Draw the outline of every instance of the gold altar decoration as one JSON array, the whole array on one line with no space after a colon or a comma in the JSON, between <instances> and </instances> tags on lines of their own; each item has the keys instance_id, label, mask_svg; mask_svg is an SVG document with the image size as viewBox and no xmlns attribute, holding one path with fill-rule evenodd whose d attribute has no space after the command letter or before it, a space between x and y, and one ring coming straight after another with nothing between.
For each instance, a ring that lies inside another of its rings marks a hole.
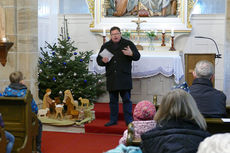
<instances>
[{"instance_id":1,"label":"gold altar decoration","mask_svg":"<svg viewBox=\"0 0 230 153\"><path fill-rule=\"evenodd\" d=\"M147 21L143 20L140 20L140 19L139 15L137 20L132 20L133 23L134 21L137 25L136 32L137 30L138 38L137 45L136 46L138 50L143 50L143 46L140 45L140 24Z\"/></svg>"}]
</instances>

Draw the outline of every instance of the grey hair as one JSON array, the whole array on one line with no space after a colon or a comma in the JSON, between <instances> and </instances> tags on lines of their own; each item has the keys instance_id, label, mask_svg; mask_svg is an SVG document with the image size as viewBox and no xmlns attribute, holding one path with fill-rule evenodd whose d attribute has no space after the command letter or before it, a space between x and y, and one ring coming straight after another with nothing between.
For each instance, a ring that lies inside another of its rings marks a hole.
<instances>
[{"instance_id":1,"label":"grey hair","mask_svg":"<svg viewBox=\"0 0 230 153\"><path fill-rule=\"evenodd\" d=\"M226 133L222 134L218 134L212 135L212 136L207 138L201 142L198 148L198 152L196 153L229 153L230 149L230 133Z\"/></svg>"},{"instance_id":2,"label":"grey hair","mask_svg":"<svg viewBox=\"0 0 230 153\"><path fill-rule=\"evenodd\" d=\"M205 130L207 126L204 118L199 111L195 101L192 96L188 93L181 89L174 89L165 95L162 100L158 110L154 118L155 121L159 124L161 124L162 121L167 121L171 119L185 119L190 120L197 124L201 129Z\"/></svg>"},{"instance_id":3,"label":"grey hair","mask_svg":"<svg viewBox=\"0 0 230 153\"><path fill-rule=\"evenodd\" d=\"M198 78L204 78L211 79L212 75L213 77L214 71L214 67L212 63L206 60L202 60L200 61L196 64L195 68L194 72L195 71L197 79Z\"/></svg>"}]
</instances>

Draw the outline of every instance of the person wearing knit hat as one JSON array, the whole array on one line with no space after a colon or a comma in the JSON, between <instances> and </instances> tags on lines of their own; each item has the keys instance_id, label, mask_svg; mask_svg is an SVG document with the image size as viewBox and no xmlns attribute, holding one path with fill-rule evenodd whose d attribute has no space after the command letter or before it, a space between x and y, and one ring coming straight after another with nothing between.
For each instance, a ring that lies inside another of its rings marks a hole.
<instances>
[{"instance_id":1,"label":"person wearing knit hat","mask_svg":"<svg viewBox=\"0 0 230 153\"><path fill-rule=\"evenodd\" d=\"M145 100L142 101L138 102L138 103L135 107L133 114L134 121L132 122L134 126L135 136L135 138L140 138L140 136L141 134L146 132L156 127L156 123L153 119L156 112L156 108L155 108L154 104L149 101ZM126 141L128 132L128 130L125 130L123 134L123 137L119 140L119 144L123 144L126 145Z\"/></svg>"}]
</instances>

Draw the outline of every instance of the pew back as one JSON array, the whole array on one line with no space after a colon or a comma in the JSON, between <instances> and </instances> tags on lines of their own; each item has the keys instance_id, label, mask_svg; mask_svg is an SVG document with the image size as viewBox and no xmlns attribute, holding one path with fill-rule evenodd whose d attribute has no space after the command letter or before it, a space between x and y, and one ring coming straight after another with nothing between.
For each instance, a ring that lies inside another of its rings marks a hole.
<instances>
[{"instance_id":1,"label":"pew back","mask_svg":"<svg viewBox=\"0 0 230 153\"><path fill-rule=\"evenodd\" d=\"M5 125L5 129L10 132L15 136L15 143L13 148L13 152L25 153L29 153L32 152L32 113L31 106L32 96L30 91L28 89L26 96L22 98L23 97L0 97L0 111L2 114L4 121Z\"/></svg>"}]
</instances>

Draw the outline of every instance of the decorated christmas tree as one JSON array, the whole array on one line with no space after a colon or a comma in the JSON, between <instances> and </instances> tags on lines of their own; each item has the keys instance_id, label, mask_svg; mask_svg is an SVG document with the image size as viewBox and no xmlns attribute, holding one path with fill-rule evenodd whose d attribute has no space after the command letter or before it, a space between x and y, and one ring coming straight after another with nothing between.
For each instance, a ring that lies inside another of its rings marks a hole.
<instances>
[{"instance_id":1,"label":"decorated christmas tree","mask_svg":"<svg viewBox=\"0 0 230 153\"><path fill-rule=\"evenodd\" d=\"M51 97L58 97L63 98L64 91L69 89L71 91L74 98L76 101L80 97L89 99L92 103L97 97L105 92L104 86L105 84L104 80L104 76L100 74L93 74L88 72L88 66L90 57L93 53L92 51L88 51L80 52L75 46L74 48L74 43L69 36L68 32L67 21L68 20L64 19L64 27L61 28L61 33L57 43L51 44L46 42L46 46L43 48L41 48L41 55L43 55L39 58L38 69L39 74L38 76L39 96L42 100L47 88L50 88L52 91Z\"/></svg>"}]
</instances>

